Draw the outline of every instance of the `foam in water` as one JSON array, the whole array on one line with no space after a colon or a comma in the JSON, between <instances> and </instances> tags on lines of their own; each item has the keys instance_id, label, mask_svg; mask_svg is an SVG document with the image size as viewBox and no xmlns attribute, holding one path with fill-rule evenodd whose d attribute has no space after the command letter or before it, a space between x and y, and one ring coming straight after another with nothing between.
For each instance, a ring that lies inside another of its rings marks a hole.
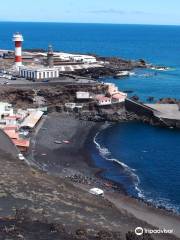
<instances>
[{"instance_id":1,"label":"foam in water","mask_svg":"<svg viewBox=\"0 0 180 240\"><path fill-rule=\"evenodd\" d=\"M134 187L134 188L137 192L137 194L139 198L143 198L144 196L142 192L139 187L140 181L139 177L135 173L136 170L129 167L129 166L122 162L117 159L111 157L111 153L107 148L103 147L98 143L97 139L101 131L108 127L110 127L106 125L95 135L94 140L95 145L99 152L101 157L108 161L115 162L121 166L126 174L130 176L133 181Z\"/></svg>"},{"instance_id":2,"label":"foam in water","mask_svg":"<svg viewBox=\"0 0 180 240\"><path fill-rule=\"evenodd\" d=\"M138 175L135 173L136 171L137 170L133 169L124 163L120 161L117 159L113 158L111 153L110 150L105 147L101 146L101 145L98 141L98 136L100 135L101 131L107 128L107 127L111 127L108 125L109 126L105 125L95 136L94 139L94 143L99 152L101 157L108 161L115 162L120 165L123 169L123 173L124 173L131 177L132 181L133 182L135 191L138 197L139 198L147 202L148 203L152 204L157 207L164 207L168 210L172 211L175 213L179 212L180 210L179 206L172 204L169 199L161 198L156 199L148 198L144 192L144 191L140 189L140 183L141 183ZM144 153L148 153L148 151L146 150L141 151Z\"/></svg>"}]
</instances>

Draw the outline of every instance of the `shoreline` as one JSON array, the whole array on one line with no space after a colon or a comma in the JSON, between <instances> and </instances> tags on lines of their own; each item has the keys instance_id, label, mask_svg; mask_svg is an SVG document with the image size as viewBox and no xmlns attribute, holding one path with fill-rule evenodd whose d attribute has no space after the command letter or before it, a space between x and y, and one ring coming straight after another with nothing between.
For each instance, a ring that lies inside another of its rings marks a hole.
<instances>
[{"instance_id":1,"label":"shoreline","mask_svg":"<svg viewBox=\"0 0 180 240\"><path fill-rule=\"evenodd\" d=\"M46 119L36 138L37 141L35 150L38 157L38 163L49 164L47 171L49 175L54 175L66 179L71 182L77 187L81 186L85 190L86 190L92 187L98 187L103 189L107 195L109 201L114 201L112 195L120 198L126 198L126 201L130 203L130 206L134 204L143 209L143 211L154 211L158 214L167 216L171 218L179 218L180 216L171 211L163 208L158 208L153 205L148 203L140 198L133 197L128 194L121 184L115 183L112 181L101 176L102 171L103 173L107 169L101 169L97 167L89 152L88 145L93 139L96 133L101 129L104 124L91 122L82 121L69 114L63 113L52 113ZM69 140L69 144L54 145L53 140L60 135ZM43 141L46 135L48 133L48 141ZM41 156L41 152L47 155L45 156ZM48 161L50 155L52 162ZM55 129L52 128L56 125ZM55 170L53 167L54 164Z\"/></svg>"},{"instance_id":2,"label":"shoreline","mask_svg":"<svg viewBox=\"0 0 180 240\"><path fill-rule=\"evenodd\" d=\"M95 175L96 177L101 179L103 181L109 181L110 184L112 189L119 192L123 193L124 195L128 195L127 191L121 183L118 183L112 180L102 176L102 173L106 172L107 169L99 168L97 166L95 160L92 159L91 153L88 148L89 146L89 144L93 144L94 139L98 132L102 131L103 130L106 123L100 123L102 124L97 124L90 130L89 135L88 135L83 147L88 154L88 162L90 167L94 167L99 170L95 173ZM112 123L108 124L111 125L111 124Z\"/></svg>"},{"instance_id":3,"label":"shoreline","mask_svg":"<svg viewBox=\"0 0 180 240\"><path fill-rule=\"evenodd\" d=\"M157 214L168 219L169 217L178 221L179 223L180 219L180 213L170 210L163 206L157 206L154 204L140 197L136 197L132 195L130 195L124 187L123 184L115 182L112 180L102 176L102 172L103 173L107 171L107 169L100 169L95 175L103 181L109 181L112 185L110 190L108 191L105 190L106 198L118 208L118 210L120 206L120 209L129 212L129 209L132 207L131 211L130 211L133 215L141 220L151 223L151 220L150 220L148 215L152 215L153 216ZM84 144L84 147L89 154L90 163L90 167L92 166L97 168L95 160L93 160L90 151L88 151L88 145L92 143L97 133L104 130L104 127L102 130L102 127L107 123L104 123L98 126L97 125L91 129L89 134ZM141 211L148 212L147 216L144 219L144 213L141 214ZM161 227L166 226L168 228L166 224L166 219ZM118 188L113 188L113 186L115 186ZM170 225L172 224L173 227L173 224L171 221ZM81 186L83 190L85 188ZM119 201L119 198L121 198L121 201ZM137 212L135 210L139 209ZM140 218L139 216L138 218L139 214L140 212ZM156 218L154 221L156 222ZM178 229L176 226L176 230ZM150 221L148 222L149 219ZM157 223L158 225L158 220Z\"/></svg>"},{"instance_id":4,"label":"shoreline","mask_svg":"<svg viewBox=\"0 0 180 240\"><path fill-rule=\"evenodd\" d=\"M91 233L97 234L100 231L105 231L109 234L121 233L125 236L130 231L134 232L134 230L138 225L148 229L174 229L173 234L163 234L153 235L154 240L174 240L180 238L180 234L179 225L180 217L173 215L166 211L154 208L146 205L138 200L134 199L115 189L110 186L110 182L95 176L101 170L89 165L90 157L84 147L88 138L100 125L90 122L79 121L73 115L61 113L50 113L39 126L32 139L35 144L32 148L37 163L41 166L40 170L21 161L5 156L0 158L2 166L0 170L2 175L3 191L0 199L3 212L0 211L0 217L6 217L3 213L7 211L9 217L14 219L14 208L23 212L22 210L28 211L28 216L41 221L46 222L62 224L67 230L70 229L71 233L79 229L90 229ZM88 192L91 188L96 186L102 188L105 193L104 198L95 196ZM60 138L70 142L56 145L54 141ZM12 199L14 203L12 207ZM152 225L152 219L154 220Z\"/></svg>"},{"instance_id":5,"label":"shoreline","mask_svg":"<svg viewBox=\"0 0 180 240\"><path fill-rule=\"evenodd\" d=\"M91 153L89 149L89 145L93 144L94 137L99 131L103 130L106 123L97 123L90 121L85 121L77 119L73 115L65 113L52 113L49 120L45 119L45 120L39 130L38 135L38 139L35 135L32 141L37 143L31 148L30 159L32 156L32 150L36 152L34 158L37 167L51 175L58 176L70 180L74 184L84 183L96 187L102 188L106 191L111 192L116 192L124 195L128 197L136 200L146 205L160 210L165 211L175 216L180 216L180 213L170 210L163 206L159 207L152 203L151 203L140 197L129 194L123 184L114 181L101 175L108 170L105 168L98 167L95 161L92 157ZM64 134L64 139L71 142L68 144L55 145L53 142L56 138L56 130L59 131ZM51 140L47 144L45 136L47 129L51 128L55 124L57 129L52 131L49 136ZM59 125L59 129L56 124L57 120L60 121ZM61 123L66 120L66 125L62 126ZM53 161L52 164L49 161L49 155ZM43 127L47 120L47 126ZM59 161L59 154L61 157L61 161ZM35 160L38 155L38 161ZM59 119L60 116L62 120ZM45 140L43 143L43 138Z\"/></svg>"},{"instance_id":6,"label":"shoreline","mask_svg":"<svg viewBox=\"0 0 180 240\"><path fill-rule=\"evenodd\" d=\"M180 213L169 209L164 206L156 206L156 204L152 202L147 202L149 201L138 196L134 196L128 193L126 189L123 185L122 183L119 183L112 180L104 176L102 176L102 173L104 173L108 170L102 168L97 172L96 176L101 179L107 181L111 182L113 187L113 185L117 187L118 188L114 190L121 193L122 193L130 198L137 200L147 205L148 206L158 209L166 211L176 216L180 216ZM103 123L100 127L96 127L92 129L84 145L84 148L89 152L90 166L97 167L96 164L95 160L93 159L92 158L90 151L88 151L88 145L94 143L92 143L97 133L104 130L104 127L102 130L102 126L103 126L107 123ZM111 124L110 122L109 126L107 126L108 128ZM98 155L100 155L99 152ZM103 158L102 155L101 157ZM98 149L97 150L98 152Z\"/></svg>"},{"instance_id":7,"label":"shoreline","mask_svg":"<svg viewBox=\"0 0 180 240\"><path fill-rule=\"evenodd\" d=\"M83 121L76 119L73 115L65 113L51 113L43 122L38 131L33 134L32 138L30 151L28 153L28 157L30 164L35 164L40 169L47 172L48 174L61 177L69 180L73 183L78 183L85 182L91 184L108 189L110 188L116 191L122 192L126 195L125 189L121 185L100 176L104 170L97 167L93 161L88 148L89 141L93 139L95 134L100 130L104 123L97 123L90 121ZM62 141L62 144L55 144L54 141L57 140ZM64 144L63 141L69 141L69 144ZM48 134L48 141L47 143L46 134ZM51 158L52 162L48 161L49 157ZM53 129L55 125L57 129Z\"/></svg>"}]
</instances>

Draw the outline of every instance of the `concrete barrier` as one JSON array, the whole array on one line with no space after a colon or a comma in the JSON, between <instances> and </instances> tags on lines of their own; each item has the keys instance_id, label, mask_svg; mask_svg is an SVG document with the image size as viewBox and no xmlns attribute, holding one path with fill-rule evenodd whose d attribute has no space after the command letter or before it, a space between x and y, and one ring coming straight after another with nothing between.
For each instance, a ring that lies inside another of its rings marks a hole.
<instances>
[{"instance_id":1,"label":"concrete barrier","mask_svg":"<svg viewBox=\"0 0 180 240\"><path fill-rule=\"evenodd\" d=\"M152 124L152 121L158 125L164 126L167 127L171 127L180 128L180 120L175 114L173 119L171 115L170 116L165 112L159 111L155 109L140 103L132 100L130 99L126 99L125 103L125 107L127 111L132 112L138 115L138 116L147 117L150 121Z\"/></svg>"},{"instance_id":2,"label":"concrete barrier","mask_svg":"<svg viewBox=\"0 0 180 240\"><path fill-rule=\"evenodd\" d=\"M125 108L130 112L136 113L139 116L145 116L151 118L153 118L155 116L154 113L159 111L157 111L145 105L140 103L127 98L125 101Z\"/></svg>"}]
</instances>

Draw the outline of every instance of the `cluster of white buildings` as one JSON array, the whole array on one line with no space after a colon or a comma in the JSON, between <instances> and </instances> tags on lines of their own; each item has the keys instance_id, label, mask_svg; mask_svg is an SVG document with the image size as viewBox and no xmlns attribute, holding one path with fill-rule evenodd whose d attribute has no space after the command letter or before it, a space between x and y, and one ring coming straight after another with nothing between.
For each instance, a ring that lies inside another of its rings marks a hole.
<instances>
[{"instance_id":1,"label":"cluster of white buildings","mask_svg":"<svg viewBox=\"0 0 180 240\"><path fill-rule=\"evenodd\" d=\"M33 129L42 117L44 113L41 110L37 109L26 109L28 110L19 109L15 112L11 104L2 102L0 102L0 127L4 132L21 151L25 151L29 148L30 142L27 136L29 132L27 132L31 129Z\"/></svg>"},{"instance_id":2,"label":"cluster of white buildings","mask_svg":"<svg viewBox=\"0 0 180 240\"><path fill-rule=\"evenodd\" d=\"M109 106L113 104L119 103L123 103L127 97L127 94L118 90L118 88L115 84L111 83L105 83L108 87L107 93L106 95L102 94L98 95L94 95L89 92L76 92L76 99L79 100L90 100L90 99L94 100L97 104L99 106Z\"/></svg>"},{"instance_id":3,"label":"cluster of white buildings","mask_svg":"<svg viewBox=\"0 0 180 240\"><path fill-rule=\"evenodd\" d=\"M96 57L90 55L76 54L67 53L61 52L54 52L54 58L58 58L62 61L68 62L72 62L87 63L97 63ZM36 55L42 54L40 55L45 57L48 55L45 53L34 53L32 54L38 54Z\"/></svg>"},{"instance_id":4,"label":"cluster of white buildings","mask_svg":"<svg viewBox=\"0 0 180 240\"><path fill-rule=\"evenodd\" d=\"M95 63L90 64L86 63L87 64L68 65L64 65L56 66L52 68L39 66L23 66L19 68L19 73L20 77L25 78L31 80L39 80L54 79L59 78L59 75L63 73L72 73L77 70L92 68L98 68L103 67L101 64Z\"/></svg>"},{"instance_id":5,"label":"cluster of white buildings","mask_svg":"<svg viewBox=\"0 0 180 240\"><path fill-rule=\"evenodd\" d=\"M61 53L55 52L54 55L55 57L59 57L61 60L65 61L86 63L95 63L97 62L96 57L88 55L71 54L69 53Z\"/></svg>"},{"instance_id":6,"label":"cluster of white buildings","mask_svg":"<svg viewBox=\"0 0 180 240\"><path fill-rule=\"evenodd\" d=\"M12 40L13 40L15 47L14 52L5 51L1 51L2 54L11 54L7 57L14 58L14 64L12 70L16 72L19 72L19 76L27 79L36 81L37 80L41 80L54 79L59 78L60 73L68 73L76 71L76 70L92 68L103 67L101 62L98 62L95 56L88 55L82 54L76 54L60 52L53 52L52 46L50 45L47 53L45 52L23 52L22 47L24 39L22 33L15 33Z\"/></svg>"},{"instance_id":7,"label":"cluster of white buildings","mask_svg":"<svg viewBox=\"0 0 180 240\"><path fill-rule=\"evenodd\" d=\"M127 99L127 94L118 90L118 88L115 84L111 83L105 83L108 87L108 92L107 96L103 95L98 95L95 97L97 101L97 105L100 106L106 106L111 105L117 103L121 103L125 102L126 97Z\"/></svg>"},{"instance_id":8,"label":"cluster of white buildings","mask_svg":"<svg viewBox=\"0 0 180 240\"><path fill-rule=\"evenodd\" d=\"M31 80L40 80L55 79L59 77L60 73L71 72L82 69L94 68L103 66L99 63L97 63L96 57L88 55L84 55L65 53L57 52L53 52L52 47L51 50L51 55L48 50L48 54L46 53L33 53L34 57L37 56L41 55L41 57L46 58L47 56L48 63L49 63L51 59L51 64L48 64L48 68L37 64L33 66L26 65L28 66L23 66L22 62L21 60L21 65L19 65L19 73L20 77L25 78ZM58 60L59 64L56 66L54 66L54 59Z\"/></svg>"}]
</instances>

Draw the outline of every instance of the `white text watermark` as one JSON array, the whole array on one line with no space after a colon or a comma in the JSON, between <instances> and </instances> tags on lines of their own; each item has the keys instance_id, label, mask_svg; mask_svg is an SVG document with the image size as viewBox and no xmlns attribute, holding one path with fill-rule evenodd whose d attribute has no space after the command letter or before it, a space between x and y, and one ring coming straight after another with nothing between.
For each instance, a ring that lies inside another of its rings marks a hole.
<instances>
[{"instance_id":1,"label":"white text watermark","mask_svg":"<svg viewBox=\"0 0 180 240\"><path fill-rule=\"evenodd\" d=\"M143 235L144 234L173 234L174 230L173 232L173 229L164 229L166 228L160 229L150 229L139 227L138 226L135 230L135 234L139 236Z\"/></svg>"}]
</instances>

